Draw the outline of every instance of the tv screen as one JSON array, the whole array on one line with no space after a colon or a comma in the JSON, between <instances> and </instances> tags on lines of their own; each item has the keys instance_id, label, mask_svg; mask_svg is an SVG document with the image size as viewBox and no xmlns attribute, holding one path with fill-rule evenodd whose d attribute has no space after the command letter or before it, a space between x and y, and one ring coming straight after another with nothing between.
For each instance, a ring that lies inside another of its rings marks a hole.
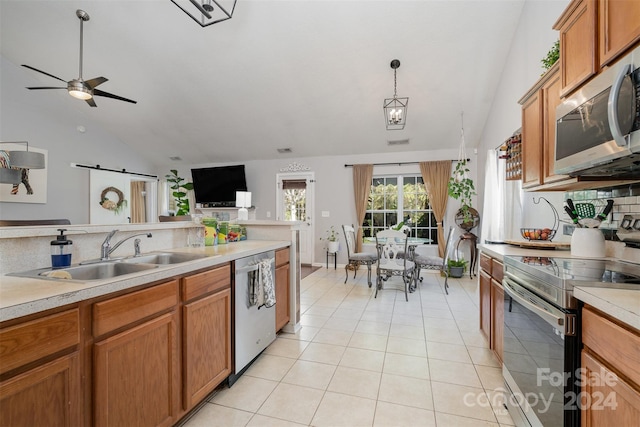
<instances>
[{"instance_id":1,"label":"tv screen","mask_svg":"<svg viewBox=\"0 0 640 427\"><path fill-rule=\"evenodd\" d=\"M234 165L230 166L191 169L196 203L200 203L205 207L234 207L236 199L236 191L247 191L244 165Z\"/></svg>"}]
</instances>

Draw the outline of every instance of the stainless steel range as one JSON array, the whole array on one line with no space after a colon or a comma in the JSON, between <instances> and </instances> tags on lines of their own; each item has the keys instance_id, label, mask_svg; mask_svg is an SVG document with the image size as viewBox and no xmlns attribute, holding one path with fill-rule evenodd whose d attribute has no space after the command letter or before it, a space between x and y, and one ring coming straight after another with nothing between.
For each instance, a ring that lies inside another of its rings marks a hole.
<instances>
[{"instance_id":1,"label":"stainless steel range","mask_svg":"<svg viewBox=\"0 0 640 427\"><path fill-rule=\"evenodd\" d=\"M640 288L640 265L626 262L606 260L545 257L509 256L504 258L505 272L503 283L505 291L503 372L507 390L510 395L506 400L507 408L518 426L553 426L576 427L580 425L578 399L580 391L578 384L580 369L580 320L577 300L573 296L573 286L592 286L618 288Z\"/></svg>"}]
</instances>

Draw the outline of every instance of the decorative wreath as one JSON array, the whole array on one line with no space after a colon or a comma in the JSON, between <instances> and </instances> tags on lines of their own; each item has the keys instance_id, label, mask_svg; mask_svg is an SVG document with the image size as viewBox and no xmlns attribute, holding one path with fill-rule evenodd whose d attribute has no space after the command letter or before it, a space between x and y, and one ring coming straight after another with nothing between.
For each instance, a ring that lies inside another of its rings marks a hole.
<instances>
[{"instance_id":1,"label":"decorative wreath","mask_svg":"<svg viewBox=\"0 0 640 427\"><path fill-rule=\"evenodd\" d=\"M124 199L124 195L122 191L114 187L107 187L102 191L101 196L100 205L105 209L112 211L117 214L127 205L127 201ZM108 198L107 194L111 192L115 193L118 198L118 201L113 201Z\"/></svg>"}]
</instances>

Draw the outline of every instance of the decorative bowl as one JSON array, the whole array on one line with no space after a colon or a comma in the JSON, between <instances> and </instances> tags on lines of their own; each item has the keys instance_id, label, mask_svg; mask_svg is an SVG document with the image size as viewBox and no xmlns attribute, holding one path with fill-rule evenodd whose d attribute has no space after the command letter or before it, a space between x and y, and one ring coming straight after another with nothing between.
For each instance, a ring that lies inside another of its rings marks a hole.
<instances>
[{"instance_id":1,"label":"decorative bowl","mask_svg":"<svg viewBox=\"0 0 640 427\"><path fill-rule=\"evenodd\" d=\"M521 234L524 239L531 241L551 241L555 235L556 231L555 229L545 228L521 228Z\"/></svg>"}]
</instances>

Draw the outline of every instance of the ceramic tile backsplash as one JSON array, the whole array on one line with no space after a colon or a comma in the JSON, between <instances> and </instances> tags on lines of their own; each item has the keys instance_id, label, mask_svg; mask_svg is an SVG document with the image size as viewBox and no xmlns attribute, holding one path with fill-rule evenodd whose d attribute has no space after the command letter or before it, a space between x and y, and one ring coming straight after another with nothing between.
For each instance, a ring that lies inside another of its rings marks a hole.
<instances>
[{"instance_id":1,"label":"ceramic tile backsplash","mask_svg":"<svg viewBox=\"0 0 640 427\"><path fill-rule=\"evenodd\" d=\"M636 184L628 187L605 190L591 190L568 192L565 193L565 200L571 198L574 202L593 203L595 206L596 213L602 212L608 199L615 201L612 212L602 224L600 228L617 229L624 215L631 214L640 215L640 185ZM568 220L568 216L563 213L563 219Z\"/></svg>"}]
</instances>

